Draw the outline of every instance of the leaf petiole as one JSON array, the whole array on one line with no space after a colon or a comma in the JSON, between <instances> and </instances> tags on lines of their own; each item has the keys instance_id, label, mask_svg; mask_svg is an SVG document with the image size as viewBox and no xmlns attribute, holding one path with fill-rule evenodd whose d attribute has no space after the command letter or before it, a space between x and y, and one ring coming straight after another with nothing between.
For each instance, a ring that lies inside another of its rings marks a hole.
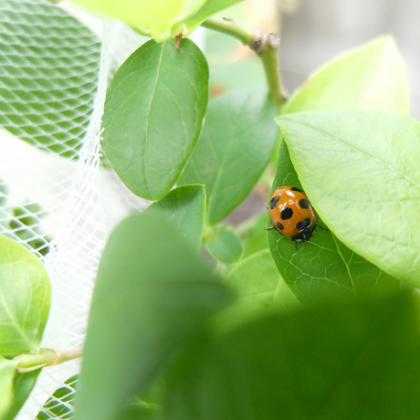
<instances>
[{"instance_id":1,"label":"leaf petiole","mask_svg":"<svg viewBox=\"0 0 420 420\"><path fill-rule=\"evenodd\" d=\"M38 369L49 366L53 366L78 358L82 356L82 350L80 349L66 351L62 351L49 349L40 349L37 354L30 354L28 353L17 356L12 360L17 361L17 366L16 368L17 372L22 373L30 372Z\"/></svg>"}]
</instances>

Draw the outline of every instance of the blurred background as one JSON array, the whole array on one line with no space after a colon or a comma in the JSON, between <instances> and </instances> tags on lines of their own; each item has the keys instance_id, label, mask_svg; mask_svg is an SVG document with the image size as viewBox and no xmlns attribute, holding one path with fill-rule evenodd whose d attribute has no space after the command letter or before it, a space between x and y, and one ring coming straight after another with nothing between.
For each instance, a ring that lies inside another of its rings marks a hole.
<instances>
[{"instance_id":1,"label":"blurred background","mask_svg":"<svg viewBox=\"0 0 420 420\"><path fill-rule=\"evenodd\" d=\"M250 28L266 32L270 31L281 33L281 66L285 89L289 94L304 82L308 76L320 66L347 50L354 48L384 34L391 34L395 39L407 66L411 91L412 116L420 118L420 71L420 52L418 47L420 40L420 32L418 28L418 18L420 14L420 2L415 0L248 0L224 11L223 16L231 17ZM208 33L205 46L212 69L212 82L214 93L229 88L251 84L258 86L265 86L264 75L256 57L244 47L238 46L236 40L231 42L220 34ZM220 37L224 38L220 51ZM228 61L229 65L220 65Z\"/></svg>"},{"instance_id":2,"label":"blurred background","mask_svg":"<svg viewBox=\"0 0 420 420\"><path fill-rule=\"evenodd\" d=\"M339 54L384 34L390 34L394 37L406 63L408 72L411 92L411 115L416 118L420 118L420 53L419 49L420 35L418 24L418 18L420 14L420 2L415 0L282 0L280 5L282 12L282 44L281 51L284 81L287 88L290 92L301 84L312 71L328 60Z\"/></svg>"}]
</instances>

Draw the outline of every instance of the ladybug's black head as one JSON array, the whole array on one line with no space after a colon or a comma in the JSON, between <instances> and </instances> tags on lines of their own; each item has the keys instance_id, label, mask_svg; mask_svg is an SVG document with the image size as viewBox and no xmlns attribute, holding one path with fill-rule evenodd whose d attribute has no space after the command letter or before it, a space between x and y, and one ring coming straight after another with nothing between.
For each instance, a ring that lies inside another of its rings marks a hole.
<instances>
[{"instance_id":1,"label":"ladybug's black head","mask_svg":"<svg viewBox=\"0 0 420 420\"><path fill-rule=\"evenodd\" d=\"M297 234L291 237L291 240L294 241L298 241L305 242L312 238L313 233L316 228L316 225L312 225L302 230Z\"/></svg>"}]
</instances>

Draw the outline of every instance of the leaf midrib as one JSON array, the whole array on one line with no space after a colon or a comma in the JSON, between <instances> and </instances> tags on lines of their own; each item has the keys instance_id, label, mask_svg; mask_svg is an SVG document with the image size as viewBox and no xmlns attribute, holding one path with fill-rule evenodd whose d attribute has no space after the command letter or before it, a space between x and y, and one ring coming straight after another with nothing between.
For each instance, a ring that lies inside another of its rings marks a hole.
<instances>
[{"instance_id":1,"label":"leaf midrib","mask_svg":"<svg viewBox=\"0 0 420 420\"><path fill-rule=\"evenodd\" d=\"M31 351L34 349L33 344L22 328L19 324L9 306L6 299L5 298L2 290L0 288L0 298L2 302L4 307L17 331L18 331L23 339L23 340L28 346L28 350Z\"/></svg>"},{"instance_id":2,"label":"leaf midrib","mask_svg":"<svg viewBox=\"0 0 420 420\"><path fill-rule=\"evenodd\" d=\"M149 127L150 125L149 120L150 114L152 107L154 99L155 93L159 78L160 74L160 70L163 56L163 52L165 48L166 42L162 45L160 56L157 65L157 72L155 81L152 92L148 110L146 116L146 131L143 156L142 155L143 166L142 164L143 170L143 174L144 178L145 186L150 196L150 189L148 183L146 172L146 160L145 162L147 143L148 145Z\"/></svg>"}]
</instances>

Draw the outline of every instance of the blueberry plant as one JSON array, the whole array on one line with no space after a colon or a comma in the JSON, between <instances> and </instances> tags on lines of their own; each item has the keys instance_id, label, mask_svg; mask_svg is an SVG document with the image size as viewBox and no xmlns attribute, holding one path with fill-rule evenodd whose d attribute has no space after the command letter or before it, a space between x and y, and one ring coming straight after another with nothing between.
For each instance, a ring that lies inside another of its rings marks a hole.
<instances>
[{"instance_id":1,"label":"blueberry plant","mask_svg":"<svg viewBox=\"0 0 420 420\"><path fill-rule=\"evenodd\" d=\"M279 36L246 30L231 19L213 15L239 0L139 1L76 0L90 11L119 19L149 39L120 66L108 87L103 118L103 148L111 166L131 192L152 202L145 212L128 217L112 233L101 258L92 304L80 375L69 379L46 402L37 419L72 418L79 420L128 420L381 419L417 419L420 414L420 350L418 289L420 280L420 123L409 115L408 87L404 64L392 38L384 37L344 54L322 67L288 98L283 94L279 66ZM80 353L39 349L49 309L50 289L48 278L40 261L11 239L0 238L0 419L13 419L28 396L41 368L77 357ZM248 196L259 180L270 180L271 192L281 185L304 189L318 215L318 224L324 228L299 247L275 230L264 231L271 223L266 211L234 228L222 222ZM234 38L251 48L261 59L268 89L240 88L209 99L209 70L205 55L188 36L199 26Z\"/></svg>"}]
</instances>

